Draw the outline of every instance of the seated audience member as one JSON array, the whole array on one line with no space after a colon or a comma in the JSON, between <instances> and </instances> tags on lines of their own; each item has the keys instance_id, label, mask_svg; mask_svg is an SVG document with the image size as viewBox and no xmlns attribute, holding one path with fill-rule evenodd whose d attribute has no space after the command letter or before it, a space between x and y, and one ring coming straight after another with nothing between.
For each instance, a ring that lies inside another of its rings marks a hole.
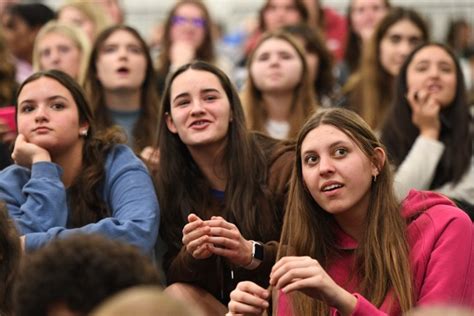
<instances>
[{"instance_id":1,"label":"seated audience member","mask_svg":"<svg viewBox=\"0 0 474 316\"><path fill-rule=\"evenodd\" d=\"M407 195L410 189L431 190L444 194L458 202L461 208L474 212L474 158L472 152L472 134L469 129L470 117L462 71L456 58L451 50L442 44L427 43L418 47L407 59L400 71L394 102L387 123L382 132L382 140L387 148L389 156L396 168L395 187L398 196L401 200Z\"/></svg>"},{"instance_id":2,"label":"seated audience member","mask_svg":"<svg viewBox=\"0 0 474 316\"><path fill-rule=\"evenodd\" d=\"M160 111L159 137L160 163L155 177L162 213L162 235L169 248L163 260L169 286L166 291L176 296L199 305L207 315L225 313L229 293L240 280L252 280L264 286L268 286L268 276L275 259L281 224L288 180L291 170L292 144L285 144L264 136L250 133L246 128L243 110L238 96L228 77L216 67L204 62L194 62L178 68L169 79Z\"/></svg>"},{"instance_id":3,"label":"seated audience member","mask_svg":"<svg viewBox=\"0 0 474 316\"><path fill-rule=\"evenodd\" d=\"M285 32L278 31L264 35L249 57L247 69L249 77L242 93L242 98L249 129L261 132L277 139L290 139L296 136L299 129L310 115L317 108L314 96L313 84L310 80L310 73L303 50L293 37Z\"/></svg>"},{"instance_id":4,"label":"seated audience member","mask_svg":"<svg viewBox=\"0 0 474 316\"><path fill-rule=\"evenodd\" d=\"M22 4L18 3L6 7L5 11L0 17L6 44L13 56L16 69L16 81L20 85L27 77L31 75L33 71L32 66L33 50L35 38L41 27L49 21L54 19L54 12L48 7L40 3Z\"/></svg>"},{"instance_id":5,"label":"seated audience member","mask_svg":"<svg viewBox=\"0 0 474 316\"><path fill-rule=\"evenodd\" d=\"M48 23L41 28L36 38L33 53L33 67L35 71L55 69L63 71L77 81L81 86L84 82L85 76L89 60L90 48L90 43L82 30L72 25L57 22L53 21Z\"/></svg>"},{"instance_id":6,"label":"seated audience member","mask_svg":"<svg viewBox=\"0 0 474 316\"><path fill-rule=\"evenodd\" d=\"M255 50L256 45L259 43L261 35L266 32L274 32L286 26L301 24L307 24L309 17L308 11L303 1L301 0L266 0L259 12L259 24L258 28L249 38L245 46L245 52L246 56Z\"/></svg>"},{"instance_id":7,"label":"seated audience member","mask_svg":"<svg viewBox=\"0 0 474 316\"><path fill-rule=\"evenodd\" d=\"M15 100L15 93L18 86L15 79L15 74L16 72L13 58L11 57L8 45L5 39L4 35L3 26L0 30L0 60L2 61L0 64L0 108L5 106L9 106L14 104Z\"/></svg>"},{"instance_id":8,"label":"seated audience member","mask_svg":"<svg viewBox=\"0 0 474 316\"><path fill-rule=\"evenodd\" d=\"M160 278L152 262L134 247L96 235L88 235L78 234L61 240L56 240L45 247L31 254L26 255L22 261L14 289L14 308L15 316L28 316L35 315L40 316L73 315L81 316L90 315L91 311L105 300L119 292L132 287L142 285L150 285L159 286Z\"/></svg>"},{"instance_id":9,"label":"seated audience member","mask_svg":"<svg viewBox=\"0 0 474 316\"><path fill-rule=\"evenodd\" d=\"M327 107L332 106L333 102L332 101L335 97L336 92L335 79L333 73L333 60L331 54L321 36L318 32L303 24L289 26L283 28L284 31L294 36L297 41L301 43L301 45L305 50L306 61L308 66L308 71L315 95L316 102L322 106Z\"/></svg>"},{"instance_id":10,"label":"seated audience member","mask_svg":"<svg viewBox=\"0 0 474 316\"><path fill-rule=\"evenodd\" d=\"M156 91L154 68L145 42L136 30L131 27L123 25L116 25L105 30L98 37L93 46L85 84L85 90L91 103L99 130L105 129L113 125L117 125L124 129L127 136L129 146L138 154L143 156L156 142L159 100Z\"/></svg>"},{"instance_id":11,"label":"seated audience member","mask_svg":"<svg viewBox=\"0 0 474 316\"><path fill-rule=\"evenodd\" d=\"M364 52L363 59L358 71L351 76L343 89L347 96L345 107L355 110L378 134L386 119L387 114L394 97L394 91L395 79L404 60L417 45L428 40L428 28L425 22L417 12L407 8L398 7L391 10L380 22L375 30L368 47Z\"/></svg>"},{"instance_id":12,"label":"seated audience member","mask_svg":"<svg viewBox=\"0 0 474 316\"><path fill-rule=\"evenodd\" d=\"M91 313L91 315L98 316L157 316L161 315L184 316L205 316L193 306L187 303L177 300L166 293L159 287L147 286L137 286L123 291L109 298Z\"/></svg>"},{"instance_id":13,"label":"seated audience member","mask_svg":"<svg viewBox=\"0 0 474 316\"><path fill-rule=\"evenodd\" d=\"M40 248L53 239L77 233L97 233L129 243L150 254L154 246L158 230L159 208L153 184L146 168L127 146L119 144L124 135L112 129L96 135L94 119L91 110L81 89L74 80L62 72L53 70L33 74L20 86L17 99L17 111L18 133L12 157L16 163L0 172L0 199L6 202L10 216L16 221L25 251L31 251Z\"/></svg>"},{"instance_id":14,"label":"seated audience member","mask_svg":"<svg viewBox=\"0 0 474 316\"><path fill-rule=\"evenodd\" d=\"M99 34L105 29L111 25L111 21L101 5L98 5L91 1L77 0L65 0L62 6L57 11L57 20L62 23L72 24L82 29L89 39L90 43L93 43Z\"/></svg>"},{"instance_id":15,"label":"seated audience member","mask_svg":"<svg viewBox=\"0 0 474 316\"><path fill-rule=\"evenodd\" d=\"M0 315L4 316L8 316L12 315L12 301L13 287L20 261L21 253L21 249L19 237L15 228L14 223L9 217L7 209L4 203L0 201Z\"/></svg>"},{"instance_id":16,"label":"seated audience member","mask_svg":"<svg viewBox=\"0 0 474 316\"><path fill-rule=\"evenodd\" d=\"M274 315L400 315L414 306L433 304L449 304L474 306L474 267L471 262L474 251L474 228L469 217L444 196L435 193L412 190L400 206L394 193L392 172L382 145L366 123L352 111L341 109L330 109L318 113L308 120L298 136L295 169L291 182L277 262L272 269L269 283L273 287ZM232 293L229 305L230 315L260 315L269 305L270 291L252 282L240 282Z\"/></svg>"},{"instance_id":17,"label":"seated audience member","mask_svg":"<svg viewBox=\"0 0 474 316\"><path fill-rule=\"evenodd\" d=\"M348 77L358 71L362 60L363 53L368 47L377 25L385 16L389 11L391 7L389 0L350 0L347 9L348 33L345 46L345 51L343 59L337 66L339 82L342 86L347 81Z\"/></svg>"},{"instance_id":18,"label":"seated audience member","mask_svg":"<svg viewBox=\"0 0 474 316\"><path fill-rule=\"evenodd\" d=\"M474 315L474 308L459 307L451 306L427 306L423 307L418 307L411 310L403 315L408 316L470 316Z\"/></svg>"},{"instance_id":19,"label":"seated audience member","mask_svg":"<svg viewBox=\"0 0 474 316\"><path fill-rule=\"evenodd\" d=\"M228 61L216 54L215 40L213 32L213 21L205 4L199 0L183 0L177 2L171 9L168 14L163 27L163 36L159 54L156 65L158 77L158 90L159 94L163 93L166 78L168 74L183 65L191 62L197 60L205 61L214 64L219 67L227 73L231 72L231 67Z\"/></svg>"}]
</instances>

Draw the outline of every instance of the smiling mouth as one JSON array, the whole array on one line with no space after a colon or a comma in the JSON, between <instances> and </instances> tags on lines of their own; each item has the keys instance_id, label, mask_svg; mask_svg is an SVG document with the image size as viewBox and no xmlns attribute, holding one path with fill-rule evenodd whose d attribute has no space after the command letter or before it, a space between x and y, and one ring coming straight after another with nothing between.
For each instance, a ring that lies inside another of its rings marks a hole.
<instances>
[{"instance_id":1,"label":"smiling mouth","mask_svg":"<svg viewBox=\"0 0 474 316\"><path fill-rule=\"evenodd\" d=\"M341 188L344 186L341 184L333 184L325 186L320 190L323 192L328 192L333 191L337 189Z\"/></svg>"},{"instance_id":2,"label":"smiling mouth","mask_svg":"<svg viewBox=\"0 0 474 316\"><path fill-rule=\"evenodd\" d=\"M200 127L198 126L203 126L209 123L209 121L205 120L201 120L193 122L190 126L192 127L196 126Z\"/></svg>"}]
</instances>

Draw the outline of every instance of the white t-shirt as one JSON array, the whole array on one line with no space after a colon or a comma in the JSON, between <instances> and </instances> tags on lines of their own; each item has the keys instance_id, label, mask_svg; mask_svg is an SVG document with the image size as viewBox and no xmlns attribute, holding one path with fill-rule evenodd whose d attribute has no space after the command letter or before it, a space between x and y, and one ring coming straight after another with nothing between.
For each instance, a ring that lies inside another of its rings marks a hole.
<instances>
[{"instance_id":1,"label":"white t-shirt","mask_svg":"<svg viewBox=\"0 0 474 316\"><path fill-rule=\"evenodd\" d=\"M270 120L269 118L265 124L265 128L269 136L270 136L277 139L284 139L288 138L289 133L290 129L290 125L289 122L285 121L280 121Z\"/></svg>"}]
</instances>

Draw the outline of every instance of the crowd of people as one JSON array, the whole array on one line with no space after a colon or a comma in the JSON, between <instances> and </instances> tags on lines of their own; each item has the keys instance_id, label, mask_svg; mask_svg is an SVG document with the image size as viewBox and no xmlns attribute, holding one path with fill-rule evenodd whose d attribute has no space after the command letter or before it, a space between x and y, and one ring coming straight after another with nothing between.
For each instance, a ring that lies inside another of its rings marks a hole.
<instances>
[{"instance_id":1,"label":"crowd of people","mask_svg":"<svg viewBox=\"0 0 474 316\"><path fill-rule=\"evenodd\" d=\"M220 51L218 28L203 0L177 0L164 20L154 48L136 29L126 24L126 15L118 0L65 0L55 11L42 4L27 4L14 1L0 8L0 316L43 315L290 315L435 315L468 315L474 312L474 105L473 94L474 48L469 40L469 24L455 20L445 43L430 41L430 25L421 12L382 0L350 0L345 17L318 0L266 0L256 14L257 24L247 35L241 60Z\"/></svg>"}]
</instances>

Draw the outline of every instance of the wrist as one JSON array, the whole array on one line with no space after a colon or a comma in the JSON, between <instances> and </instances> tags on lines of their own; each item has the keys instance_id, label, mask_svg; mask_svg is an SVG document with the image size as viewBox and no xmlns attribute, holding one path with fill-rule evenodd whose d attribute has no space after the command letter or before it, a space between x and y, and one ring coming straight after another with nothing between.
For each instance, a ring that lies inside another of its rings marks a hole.
<instances>
[{"instance_id":1,"label":"wrist","mask_svg":"<svg viewBox=\"0 0 474 316\"><path fill-rule=\"evenodd\" d=\"M422 136L426 138L437 140L439 137L439 129L438 129L432 128L434 129L426 129L421 131L420 134Z\"/></svg>"},{"instance_id":2,"label":"wrist","mask_svg":"<svg viewBox=\"0 0 474 316\"><path fill-rule=\"evenodd\" d=\"M338 299L338 303L336 303L334 307L339 311L341 315L345 316L346 315L351 315L354 311L357 304L357 297L352 294L341 288L341 292Z\"/></svg>"},{"instance_id":3,"label":"wrist","mask_svg":"<svg viewBox=\"0 0 474 316\"><path fill-rule=\"evenodd\" d=\"M250 262L242 267L248 270L252 270L256 269L260 265L264 258L264 248L263 244L260 243L255 241L249 241L251 244L251 258Z\"/></svg>"}]
</instances>

